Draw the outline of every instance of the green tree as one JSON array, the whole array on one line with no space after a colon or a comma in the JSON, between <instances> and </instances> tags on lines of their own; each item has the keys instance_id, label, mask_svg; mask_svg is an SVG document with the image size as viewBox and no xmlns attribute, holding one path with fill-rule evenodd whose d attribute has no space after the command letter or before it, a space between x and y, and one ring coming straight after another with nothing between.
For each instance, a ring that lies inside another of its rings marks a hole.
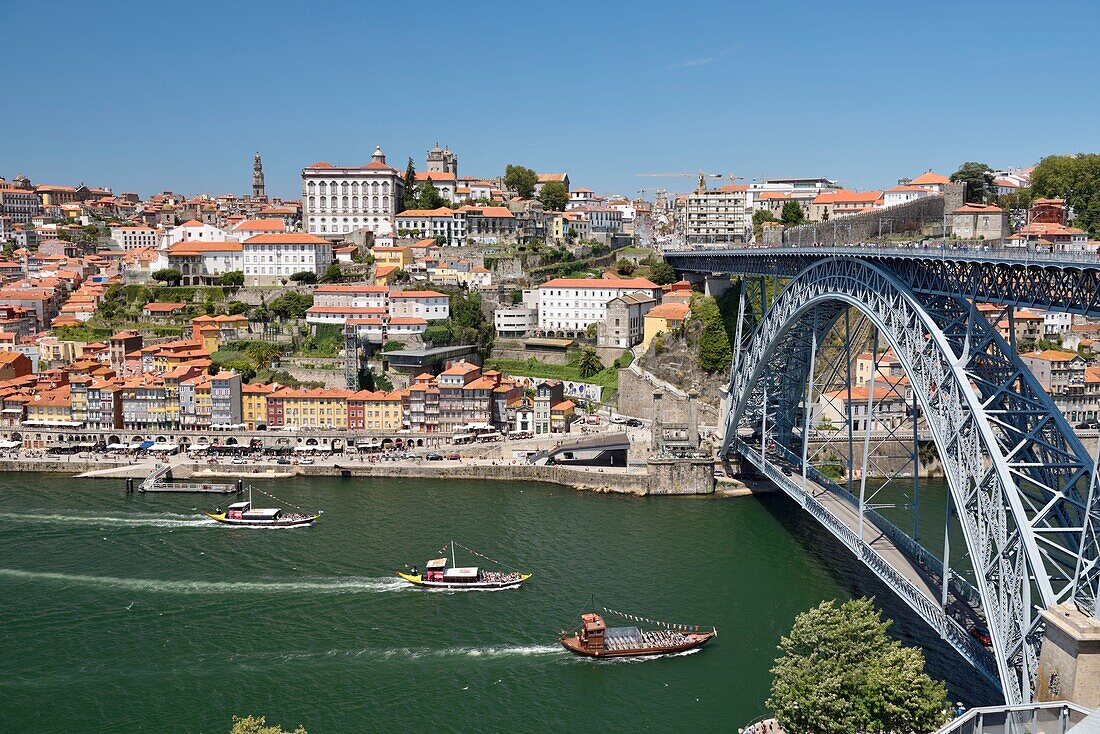
<instances>
[{"instance_id":1,"label":"green tree","mask_svg":"<svg viewBox=\"0 0 1100 734\"><path fill-rule=\"evenodd\" d=\"M508 164L505 171L504 182L506 188L516 193L520 198L528 199L533 196L537 183L537 175L535 171L529 168L519 165Z\"/></svg>"},{"instance_id":2,"label":"green tree","mask_svg":"<svg viewBox=\"0 0 1100 734\"><path fill-rule=\"evenodd\" d=\"M789 734L846 734L857 732L921 733L936 730L946 721L948 700L945 686L924 673L924 657L918 649L904 647L886 634L890 623L882 620L871 599L851 600L838 607L835 601L826 602L798 616L789 635L782 638L779 647L783 654L775 662L773 683L767 704Z\"/></svg>"},{"instance_id":3,"label":"green tree","mask_svg":"<svg viewBox=\"0 0 1100 734\"><path fill-rule=\"evenodd\" d=\"M406 171L404 177L404 192L403 209L413 209L417 208L417 200L415 170L412 157L409 156Z\"/></svg>"},{"instance_id":4,"label":"green tree","mask_svg":"<svg viewBox=\"0 0 1100 734\"><path fill-rule=\"evenodd\" d=\"M755 239L759 240L762 235L763 225L766 222L773 222L777 221L774 213L767 209L759 209L753 213L752 221Z\"/></svg>"},{"instance_id":5,"label":"green tree","mask_svg":"<svg viewBox=\"0 0 1100 734\"><path fill-rule=\"evenodd\" d=\"M438 322L428 326L422 334L422 340L434 346L447 346L451 344L453 337L452 330L447 322Z\"/></svg>"},{"instance_id":6,"label":"green tree","mask_svg":"<svg viewBox=\"0 0 1100 734\"><path fill-rule=\"evenodd\" d=\"M430 178L418 184L417 191L417 208L427 210L432 210L446 205L446 202Z\"/></svg>"},{"instance_id":7,"label":"green tree","mask_svg":"<svg viewBox=\"0 0 1100 734\"><path fill-rule=\"evenodd\" d=\"M320 278L320 282L325 283L338 283L342 281L344 276L339 263L333 261L325 270Z\"/></svg>"},{"instance_id":8,"label":"green tree","mask_svg":"<svg viewBox=\"0 0 1100 734\"><path fill-rule=\"evenodd\" d=\"M616 262L616 271L619 275L626 276L632 275L636 271L636 266L631 260L621 259Z\"/></svg>"},{"instance_id":9,"label":"green tree","mask_svg":"<svg viewBox=\"0 0 1100 734\"><path fill-rule=\"evenodd\" d=\"M279 725L266 725L265 717L252 717L254 716L240 717L234 715L230 734L307 734L306 730L300 725L292 732L287 732Z\"/></svg>"},{"instance_id":10,"label":"green tree","mask_svg":"<svg viewBox=\"0 0 1100 734\"><path fill-rule=\"evenodd\" d=\"M152 274L153 279L159 282L177 285L182 279L182 274L179 270L170 268L164 268L156 271Z\"/></svg>"},{"instance_id":11,"label":"green tree","mask_svg":"<svg viewBox=\"0 0 1100 734\"><path fill-rule=\"evenodd\" d=\"M786 225L797 225L802 223L805 219L805 215L804 211L799 203L795 201L788 201L784 203L781 212L781 222Z\"/></svg>"},{"instance_id":12,"label":"green tree","mask_svg":"<svg viewBox=\"0 0 1100 734\"><path fill-rule=\"evenodd\" d=\"M405 343L401 341L395 340L388 340L384 345L382 349L383 353L385 353L400 350L405 347Z\"/></svg>"},{"instance_id":13,"label":"green tree","mask_svg":"<svg viewBox=\"0 0 1100 734\"><path fill-rule=\"evenodd\" d=\"M242 271L232 271L222 274L219 278L219 284L222 286L243 286L245 279Z\"/></svg>"},{"instance_id":14,"label":"green tree","mask_svg":"<svg viewBox=\"0 0 1100 734\"><path fill-rule=\"evenodd\" d=\"M411 274L406 270L402 268L395 269L390 277L391 282L396 283L407 283L411 282L412 278Z\"/></svg>"},{"instance_id":15,"label":"green tree","mask_svg":"<svg viewBox=\"0 0 1100 734\"><path fill-rule=\"evenodd\" d=\"M732 360L732 352L731 345L718 304L713 297L706 296L698 296L691 301L691 316L701 322L701 329L698 345L698 358L700 368L709 373L721 372L729 368Z\"/></svg>"},{"instance_id":16,"label":"green tree","mask_svg":"<svg viewBox=\"0 0 1100 734\"><path fill-rule=\"evenodd\" d=\"M230 315L235 315L247 313L250 307L247 303L237 300L229 302L226 306L227 313Z\"/></svg>"},{"instance_id":17,"label":"green tree","mask_svg":"<svg viewBox=\"0 0 1100 734\"><path fill-rule=\"evenodd\" d=\"M1049 156L1042 159L1031 174L1031 194L1036 197L1051 197L1064 198L1075 214L1074 225L1086 230L1092 238L1100 237L1100 154L1081 154L1073 156Z\"/></svg>"},{"instance_id":18,"label":"green tree","mask_svg":"<svg viewBox=\"0 0 1100 734\"><path fill-rule=\"evenodd\" d=\"M303 319L306 311L313 305L313 295L303 294L292 290L283 294L268 304L267 310L277 317L283 319Z\"/></svg>"},{"instance_id":19,"label":"green tree","mask_svg":"<svg viewBox=\"0 0 1100 734\"><path fill-rule=\"evenodd\" d=\"M595 349L591 347L584 347L578 351L575 361L579 373L582 378L590 377L602 371L604 367Z\"/></svg>"},{"instance_id":20,"label":"green tree","mask_svg":"<svg viewBox=\"0 0 1100 734\"><path fill-rule=\"evenodd\" d=\"M538 197L545 210L552 211L564 211L568 201L569 195L564 183L557 181L551 181L544 183L539 193Z\"/></svg>"},{"instance_id":21,"label":"green tree","mask_svg":"<svg viewBox=\"0 0 1100 734\"><path fill-rule=\"evenodd\" d=\"M669 263L663 259L659 259L650 266L650 281L658 285L667 285L676 282L677 277L675 271Z\"/></svg>"},{"instance_id":22,"label":"green tree","mask_svg":"<svg viewBox=\"0 0 1100 734\"><path fill-rule=\"evenodd\" d=\"M318 280L317 275L312 271L298 271L289 276L289 279L294 282L309 284L315 284Z\"/></svg>"},{"instance_id":23,"label":"green tree","mask_svg":"<svg viewBox=\"0 0 1100 734\"><path fill-rule=\"evenodd\" d=\"M268 368L274 362L278 361L282 354L282 350L278 346L273 343L258 341L249 343L245 349L245 353L256 367L258 369Z\"/></svg>"},{"instance_id":24,"label":"green tree","mask_svg":"<svg viewBox=\"0 0 1100 734\"><path fill-rule=\"evenodd\" d=\"M965 182L965 201L970 202L985 203L992 191L992 185L994 177L992 169L986 164L977 162L965 162L949 177L952 182Z\"/></svg>"}]
</instances>

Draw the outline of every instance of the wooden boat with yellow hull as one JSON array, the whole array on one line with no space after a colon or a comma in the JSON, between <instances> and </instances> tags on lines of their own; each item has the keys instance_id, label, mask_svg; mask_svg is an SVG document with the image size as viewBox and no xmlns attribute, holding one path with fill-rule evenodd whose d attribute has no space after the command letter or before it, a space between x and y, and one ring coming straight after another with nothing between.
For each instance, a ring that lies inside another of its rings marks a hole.
<instances>
[{"instance_id":1,"label":"wooden boat with yellow hull","mask_svg":"<svg viewBox=\"0 0 1100 734\"><path fill-rule=\"evenodd\" d=\"M451 553L449 558L445 557L432 559L426 562L423 575L415 568L405 572L398 572L397 576L415 586L428 589L459 591L494 591L518 588L533 575L512 570L504 571L492 571L473 566L458 567L452 564L455 558L455 542L451 540ZM461 546L472 553L488 560L493 560L477 552ZM445 546L440 552L446 552ZM493 562L502 565L498 560Z\"/></svg>"}]
</instances>

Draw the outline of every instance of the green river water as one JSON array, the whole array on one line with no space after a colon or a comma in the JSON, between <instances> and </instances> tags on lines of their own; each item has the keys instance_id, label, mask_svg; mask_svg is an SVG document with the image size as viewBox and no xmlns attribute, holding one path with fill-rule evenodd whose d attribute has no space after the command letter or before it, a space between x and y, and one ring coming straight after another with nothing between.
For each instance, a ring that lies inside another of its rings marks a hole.
<instances>
[{"instance_id":1,"label":"green river water","mask_svg":"<svg viewBox=\"0 0 1100 734\"><path fill-rule=\"evenodd\" d=\"M697 731L732 731L763 713L777 643L798 612L827 599L875 593L904 642L926 646L930 672L948 681L953 696L970 704L990 703L994 694L837 544L786 498L644 498L594 495L543 484L363 479L295 479L257 484L290 503L326 510L314 528L275 531L226 528L197 516L216 500L196 495L124 495L121 481L90 481L48 475L6 474L0 496L0 722L11 732L228 732L232 714L262 714L290 728L301 722L311 734L365 731ZM659 619L718 627L718 640L694 654L632 662L591 661L570 656L556 644L558 631L574 625L591 592L599 604ZM407 588L391 574L407 563L421 565L451 537L535 574L524 589L492 593L431 593ZM943 517L942 485L931 484L921 502Z\"/></svg>"}]
</instances>

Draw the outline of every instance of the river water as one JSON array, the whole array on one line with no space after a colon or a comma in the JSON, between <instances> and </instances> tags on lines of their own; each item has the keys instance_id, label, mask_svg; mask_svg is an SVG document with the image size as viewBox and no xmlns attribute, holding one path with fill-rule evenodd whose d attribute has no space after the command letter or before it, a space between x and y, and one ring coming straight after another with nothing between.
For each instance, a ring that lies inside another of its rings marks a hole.
<instances>
[{"instance_id":1,"label":"river water","mask_svg":"<svg viewBox=\"0 0 1100 734\"><path fill-rule=\"evenodd\" d=\"M948 681L953 697L972 705L992 702L994 695L838 544L782 495L730 499L602 496L541 484L364 479L294 479L258 484L289 503L326 510L322 520L312 528L280 531L227 528L197 517L214 499L193 495L123 495L120 481L78 480L47 475L7 474L0 498L0 718L9 732L228 732L232 714L261 714L289 728L301 722L311 734L356 731L731 731L763 713L776 646L797 613L827 599L875 593L901 640L926 646L930 672ZM595 662L570 656L556 644L559 630L573 626L591 593L598 604L666 621L718 627L718 640L694 654L633 662ZM391 574L408 563L421 566L451 538L535 574L523 589L492 593L432 593L407 588ZM921 502L937 495L933 485Z\"/></svg>"}]
</instances>

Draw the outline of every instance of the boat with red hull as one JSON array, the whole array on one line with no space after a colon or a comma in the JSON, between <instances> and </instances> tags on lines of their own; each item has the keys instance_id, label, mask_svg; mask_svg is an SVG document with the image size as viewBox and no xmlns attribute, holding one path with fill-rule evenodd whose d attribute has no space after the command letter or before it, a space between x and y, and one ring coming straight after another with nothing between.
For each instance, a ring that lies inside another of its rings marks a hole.
<instances>
[{"instance_id":1,"label":"boat with red hull","mask_svg":"<svg viewBox=\"0 0 1100 734\"><path fill-rule=\"evenodd\" d=\"M559 641L569 651L578 655L595 658L608 658L664 655L684 652L701 647L717 635L716 629L706 632L699 632L697 627L689 627L685 625L668 625L666 629L642 630L636 626L608 628L602 616L596 613L585 613L581 615L582 623L573 633L563 633Z\"/></svg>"}]
</instances>

